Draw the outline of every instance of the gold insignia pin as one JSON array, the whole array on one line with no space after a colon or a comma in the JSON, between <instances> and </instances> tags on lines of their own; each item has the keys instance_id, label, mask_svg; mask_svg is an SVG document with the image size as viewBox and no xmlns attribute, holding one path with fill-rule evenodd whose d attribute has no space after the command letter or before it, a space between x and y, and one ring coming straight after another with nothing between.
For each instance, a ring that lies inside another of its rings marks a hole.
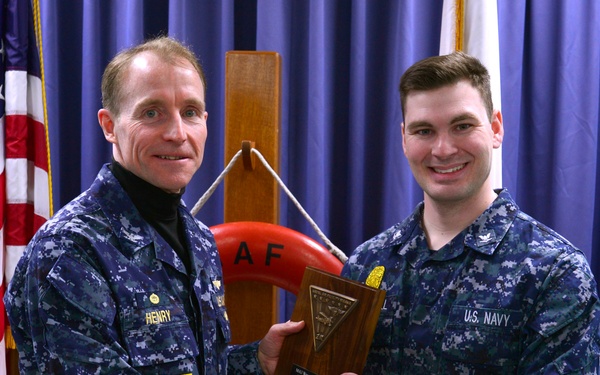
<instances>
[{"instance_id":1,"label":"gold insignia pin","mask_svg":"<svg viewBox=\"0 0 600 375\"><path fill-rule=\"evenodd\" d=\"M371 272L367 278L365 282L366 285L371 287L378 288L379 288L385 271L385 267L383 266L376 266Z\"/></svg>"},{"instance_id":2,"label":"gold insignia pin","mask_svg":"<svg viewBox=\"0 0 600 375\"><path fill-rule=\"evenodd\" d=\"M149 298L150 302L154 304L158 304L160 301L160 300L159 296L153 293L154 294L151 294Z\"/></svg>"}]
</instances>

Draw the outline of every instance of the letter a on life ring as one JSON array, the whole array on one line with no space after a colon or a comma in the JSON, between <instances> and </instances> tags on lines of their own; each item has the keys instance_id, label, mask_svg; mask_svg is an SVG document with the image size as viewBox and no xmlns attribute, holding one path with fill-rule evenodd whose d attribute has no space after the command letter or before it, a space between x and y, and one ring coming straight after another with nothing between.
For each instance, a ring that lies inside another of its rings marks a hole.
<instances>
[{"instance_id":1,"label":"letter a on life ring","mask_svg":"<svg viewBox=\"0 0 600 375\"><path fill-rule=\"evenodd\" d=\"M313 239L301 233L285 227L269 223L244 221L220 224L210 227L214 235L221 260L225 284L238 281L259 281L278 286L295 294L299 292L305 268L311 266L334 274L339 275L343 266L342 262L322 245Z\"/></svg>"}]
</instances>

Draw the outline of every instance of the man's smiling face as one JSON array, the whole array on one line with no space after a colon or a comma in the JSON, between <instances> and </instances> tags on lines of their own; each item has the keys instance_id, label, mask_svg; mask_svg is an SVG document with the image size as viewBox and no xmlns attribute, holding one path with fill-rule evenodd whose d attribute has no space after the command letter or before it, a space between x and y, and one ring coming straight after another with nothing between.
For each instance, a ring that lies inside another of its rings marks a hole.
<instances>
[{"instance_id":1,"label":"man's smiling face","mask_svg":"<svg viewBox=\"0 0 600 375\"><path fill-rule=\"evenodd\" d=\"M100 110L98 116L106 138L109 142L113 143L113 155L115 160L137 176L157 187L172 193L178 192L187 185L202 163L207 132L204 90L202 80L192 65L184 60L178 60L176 65L165 62L151 52L144 52L134 58L123 78L121 93L120 113L116 116L105 109Z\"/></svg>"},{"instance_id":2,"label":"man's smiling face","mask_svg":"<svg viewBox=\"0 0 600 375\"><path fill-rule=\"evenodd\" d=\"M488 194L491 189L490 175L492 150L501 146L503 134L501 112L495 111L490 122L479 92L465 80L455 84L431 90L411 92L407 97L405 121L402 126L403 148L416 180L425 192L426 199L446 203L476 199L479 194Z\"/></svg>"}]
</instances>

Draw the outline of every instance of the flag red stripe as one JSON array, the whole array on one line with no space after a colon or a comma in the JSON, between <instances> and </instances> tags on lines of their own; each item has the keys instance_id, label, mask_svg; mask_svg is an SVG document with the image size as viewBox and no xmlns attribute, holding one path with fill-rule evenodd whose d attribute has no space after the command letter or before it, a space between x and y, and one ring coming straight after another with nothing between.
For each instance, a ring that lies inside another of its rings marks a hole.
<instances>
[{"instance_id":1,"label":"flag red stripe","mask_svg":"<svg viewBox=\"0 0 600 375\"><path fill-rule=\"evenodd\" d=\"M6 180L5 171L3 170L1 171L0 172L0 227L3 227L2 226L5 221L5 213L6 191ZM0 240L0 245L2 245L1 241Z\"/></svg>"},{"instance_id":2,"label":"flag red stripe","mask_svg":"<svg viewBox=\"0 0 600 375\"><path fill-rule=\"evenodd\" d=\"M6 210L5 235L5 246L22 246L27 244L33 235L47 219L35 214L34 211L33 205L29 204L8 204Z\"/></svg>"},{"instance_id":3,"label":"flag red stripe","mask_svg":"<svg viewBox=\"0 0 600 375\"><path fill-rule=\"evenodd\" d=\"M45 128L43 124L25 115L7 115L5 118L5 158L25 158L28 160L33 161L35 166L48 172L48 156L46 146Z\"/></svg>"}]
</instances>

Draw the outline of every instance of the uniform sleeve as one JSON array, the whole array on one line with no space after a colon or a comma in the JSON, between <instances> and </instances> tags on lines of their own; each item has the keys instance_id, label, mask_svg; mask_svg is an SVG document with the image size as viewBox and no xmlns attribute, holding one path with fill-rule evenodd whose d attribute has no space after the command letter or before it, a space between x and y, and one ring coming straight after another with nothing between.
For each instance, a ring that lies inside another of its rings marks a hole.
<instances>
[{"instance_id":1,"label":"uniform sleeve","mask_svg":"<svg viewBox=\"0 0 600 375\"><path fill-rule=\"evenodd\" d=\"M532 316L527 325L533 333L532 338L524 349L520 373L563 374L598 374L600 353L600 304L597 293L597 286L583 254L578 252L563 255L556 263L546 279L541 293L537 298Z\"/></svg>"},{"instance_id":2,"label":"uniform sleeve","mask_svg":"<svg viewBox=\"0 0 600 375\"><path fill-rule=\"evenodd\" d=\"M21 313L24 317L16 328L19 332L17 342L20 355L20 373L54 373L77 374L118 372L124 374L137 374L127 363L127 352L120 346L115 321L116 309L108 287L101 275L86 262L64 253L53 262L42 256L36 256L38 249L34 246L33 255L23 271L23 297L21 303L12 311L13 315ZM43 247L53 246L52 241L35 245Z\"/></svg>"},{"instance_id":3,"label":"uniform sleeve","mask_svg":"<svg viewBox=\"0 0 600 375\"><path fill-rule=\"evenodd\" d=\"M257 357L259 340L252 343L244 345L233 345L228 348L228 365L227 374L238 374L242 373L247 374L263 374Z\"/></svg>"}]
</instances>

